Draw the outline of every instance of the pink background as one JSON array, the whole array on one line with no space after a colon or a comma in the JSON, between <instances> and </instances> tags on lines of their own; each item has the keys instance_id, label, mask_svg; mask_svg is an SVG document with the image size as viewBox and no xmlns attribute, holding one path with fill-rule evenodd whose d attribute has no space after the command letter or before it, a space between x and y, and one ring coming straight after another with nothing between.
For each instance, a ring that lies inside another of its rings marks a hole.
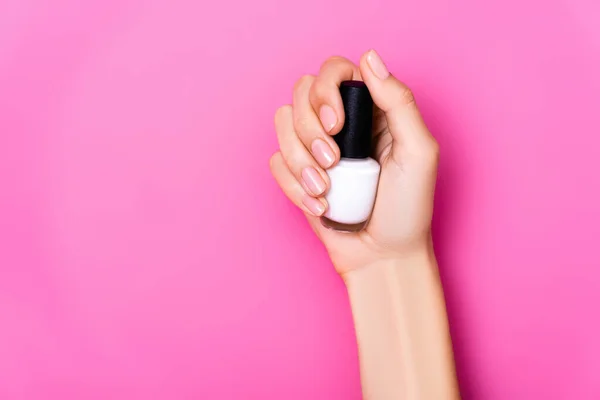
<instances>
[{"instance_id":1,"label":"pink background","mask_svg":"<svg viewBox=\"0 0 600 400\"><path fill-rule=\"evenodd\" d=\"M345 289L298 211L286 201L268 175L268 158L277 147L271 119L276 107L290 101L292 83L304 73L314 73L325 58L336 53L356 60L367 48L376 47L395 74L411 85L442 150L434 234L446 291L462 391L465 399L600 399L600 263L597 241L600 236L600 43L599 6L596 0L543 0L296 1L56 0L1 0L0 17L0 399L357 399L361 397L353 327Z\"/></svg>"}]
</instances>

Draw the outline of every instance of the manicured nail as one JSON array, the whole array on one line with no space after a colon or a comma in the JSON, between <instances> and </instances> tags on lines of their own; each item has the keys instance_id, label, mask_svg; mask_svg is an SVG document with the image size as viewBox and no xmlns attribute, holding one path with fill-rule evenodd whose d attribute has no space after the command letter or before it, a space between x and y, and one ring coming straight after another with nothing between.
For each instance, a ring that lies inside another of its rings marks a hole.
<instances>
[{"instance_id":1,"label":"manicured nail","mask_svg":"<svg viewBox=\"0 0 600 400\"><path fill-rule=\"evenodd\" d=\"M311 149L313 155L317 161L323 168L327 168L331 166L334 162L335 156L331 148L324 140L320 139L316 139L312 142Z\"/></svg>"},{"instance_id":2,"label":"manicured nail","mask_svg":"<svg viewBox=\"0 0 600 400\"><path fill-rule=\"evenodd\" d=\"M336 114L334 110L331 106L327 105L322 105L319 111L319 117L324 128L326 132L330 132L337 123L337 118Z\"/></svg>"},{"instance_id":3,"label":"manicured nail","mask_svg":"<svg viewBox=\"0 0 600 400\"><path fill-rule=\"evenodd\" d=\"M375 50L371 50L367 56L367 62L374 75L378 78L382 80L386 79L389 75L389 71L380 57Z\"/></svg>"},{"instance_id":4,"label":"manicured nail","mask_svg":"<svg viewBox=\"0 0 600 400\"><path fill-rule=\"evenodd\" d=\"M326 189L326 185L323 179L319 173L315 168L311 167L306 167L302 172L302 178L306 186L310 191L314 195L319 195L323 193Z\"/></svg>"},{"instance_id":5,"label":"manicured nail","mask_svg":"<svg viewBox=\"0 0 600 400\"><path fill-rule=\"evenodd\" d=\"M310 213L317 217L322 215L325 211L325 206L321 200L313 197L307 194L304 194L302 200L303 205L307 208Z\"/></svg>"}]
</instances>

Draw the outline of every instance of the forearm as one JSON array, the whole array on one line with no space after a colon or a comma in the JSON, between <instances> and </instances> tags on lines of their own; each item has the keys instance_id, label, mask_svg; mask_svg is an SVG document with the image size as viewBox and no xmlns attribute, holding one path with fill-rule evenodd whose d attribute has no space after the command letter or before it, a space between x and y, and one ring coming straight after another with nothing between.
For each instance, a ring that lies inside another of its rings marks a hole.
<instances>
[{"instance_id":1,"label":"forearm","mask_svg":"<svg viewBox=\"0 0 600 400\"><path fill-rule=\"evenodd\" d=\"M392 261L386 261L347 273L344 277L350 298L358 342L362 386L365 400L454 400L460 397L456 380L452 349L443 294L433 250L423 250L405 258Z\"/></svg>"}]
</instances>

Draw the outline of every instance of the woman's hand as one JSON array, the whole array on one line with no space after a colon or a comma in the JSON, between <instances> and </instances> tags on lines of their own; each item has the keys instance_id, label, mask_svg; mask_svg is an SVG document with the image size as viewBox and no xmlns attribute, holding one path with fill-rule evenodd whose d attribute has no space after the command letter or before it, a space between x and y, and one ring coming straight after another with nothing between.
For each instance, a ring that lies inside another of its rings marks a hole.
<instances>
[{"instance_id":1,"label":"woman's hand","mask_svg":"<svg viewBox=\"0 0 600 400\"><path fill-rule=\"evenodd\" d=\"M274 116L280 149L271 159L271 172L289 199L304 211L312 227L325 246L338 272L343 276L347 273L382 261L401 259L419 253L428 252L430 248L430 232L438 159L438 145L427 128L418 110L412 92L392 75L376 52L372 50L363 55L358 66L344 58L334 57L324 62L318 76L304 76L294 85L293 104L281 107ZM329 180L325 170L339 161L340 152L332 136L339 132L344 122L344 111L338 85L344 80L363 80L368 87L376 107L374 118L374 158L382 165L376 201L372 216L366 228L358 233L342 233L330 230L321 225L319 217L325 213L327 206L324 196L328 189Z\"/></svg>"}]
</instances>

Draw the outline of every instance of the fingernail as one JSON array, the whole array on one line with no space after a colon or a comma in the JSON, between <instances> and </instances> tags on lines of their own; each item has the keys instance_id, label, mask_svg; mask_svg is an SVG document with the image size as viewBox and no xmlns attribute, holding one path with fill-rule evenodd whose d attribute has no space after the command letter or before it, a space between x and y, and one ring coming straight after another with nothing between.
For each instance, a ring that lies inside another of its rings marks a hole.
<instances>
[{"instance_id":1,"label":"fingernail","mask_svg":"<svg viewBox=\"0 0 600 400\"><path fill-rule=\"evenodd\" d=\"M336 114L334 110L331 106L327 105L322 105L319 111L319 117L324 128L326 132L330 132L337 123L337 118Z\"/></svg>"},{"instance_id":2,"label":"fingernail","mask_svg":"<svg viewBox=\"0 0 600 400\"><path fill-rule=\"evenodd\" d=\"M375 50L371 50L367 56L367 62L374 75L381 80L385 79L389 76L389 72L383 61L380 57Z\"/></svg>"},{"instance_id":3,"label":"fingernail","mask_svg":"<svg viewBox=\"0 0 600 400\"><path fill-rule=\"evenodd\" d=\"M334 162L335 156L331 148L324 140L320 139L316 139L312 142L311 149L313 155L317 161L323 168L327 168L331 166Z\"/></svg>"},{"instance_id":4,"label":"fingernail","mask_svg":"<svg viewBox=\"0 0 600 400\"><path fill-rule=\"evenodd\" d=\"M322 201L307 194L304 194L302 200L303 205L308 209L310 213L317 217L322 215L325 211L325 206Z\"/></svg>"},{"instance_id":5,"label":"fingernail","mask_svg":"<svg viewBox=\"0 0 600 400\"><path fill-rule=\"evenodd\" d=\"M306 167L302 172L302 178L306 186L310 191L314 195L319 195L323 193L326 189L326 185L323 179L319 173L315 168L311 167Z\"/></svg>"}]
</instances>

